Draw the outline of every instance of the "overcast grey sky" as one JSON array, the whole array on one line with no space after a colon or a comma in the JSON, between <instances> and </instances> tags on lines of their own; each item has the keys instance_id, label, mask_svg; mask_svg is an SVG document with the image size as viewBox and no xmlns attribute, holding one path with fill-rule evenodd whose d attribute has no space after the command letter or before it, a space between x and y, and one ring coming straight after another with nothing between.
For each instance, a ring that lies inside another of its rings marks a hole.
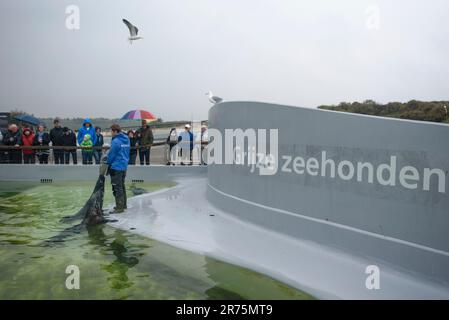
<instances>
[{"instance_id":1,"label":"overcast grey sky","mask_svg":"<svg viewBox=\"0 0 449 320\"><path fill-rule=\"evenodd\" d=\"M228 100L251 100L310 107L347 101L373 99L380 102L420 100L441 100L449 98L449 2L445 0L380 0L376 1L358 0L151 0L0 0L0 112L17 108L42 116L119 117L130 109L143 108L166 120L185 119L205 119L210 105L204 93L210 90ZM65 7L71 4L78 5L80 10L80 30L67 30ZM128 31L122 21L125 17L138 26L144 39L130 45L127 41Z\"/></svg>"}]
</instances>

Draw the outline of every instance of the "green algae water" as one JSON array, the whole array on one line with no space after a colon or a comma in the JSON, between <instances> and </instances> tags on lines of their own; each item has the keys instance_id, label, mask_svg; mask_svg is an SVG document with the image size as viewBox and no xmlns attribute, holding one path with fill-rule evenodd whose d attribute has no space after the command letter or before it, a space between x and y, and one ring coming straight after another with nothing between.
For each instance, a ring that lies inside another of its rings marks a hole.
<instances>
[{"instance_id":1,"label":"green algae water","mask_svg":"<svg viewBox=\"0 0 449 320\"><path fill-rule=\"evenodd\" d=\"M91 194L94 182L79 182L44 184L0 182L0 300L9 299L312 299L309 295L255 272L170 246L151 239L105 225L97 226L70 236L63 241L54 243L45 241L57 235L69 226L60 222L61 217L75 214L84 204ZM70 290L66 289L66 267L76 265L80 271L80 290ZM136 186L152 191L171 186L170 184L151 184L145 183ZM106 185L105 208L113 202L110 186Z\"/></svg>"}]
</instances>

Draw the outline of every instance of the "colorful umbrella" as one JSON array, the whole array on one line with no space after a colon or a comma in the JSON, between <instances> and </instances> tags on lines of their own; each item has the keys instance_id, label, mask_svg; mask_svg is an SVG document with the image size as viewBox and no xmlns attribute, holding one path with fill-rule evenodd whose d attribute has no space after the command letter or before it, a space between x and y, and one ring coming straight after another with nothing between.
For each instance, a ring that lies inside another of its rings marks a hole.
<instances>
[{"instance_id":1,"label":"colorful umbrella","mask_svg":"<svg viewBox=\"0 0 449 320\"><path fill-rule=\"evenodd\" d=\"M128 112L120 119L123 120L147 120L148 122L155 121L158 119L151 113L147 111L143 110L132 110Z\"/></svg>"}]
</instances>

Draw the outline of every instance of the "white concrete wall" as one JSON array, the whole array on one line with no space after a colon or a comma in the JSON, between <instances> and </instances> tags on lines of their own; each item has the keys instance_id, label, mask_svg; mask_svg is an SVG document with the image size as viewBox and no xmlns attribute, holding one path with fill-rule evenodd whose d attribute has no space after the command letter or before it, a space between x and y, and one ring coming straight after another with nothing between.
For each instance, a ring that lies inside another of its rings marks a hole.
<instances>
[{"instance_id":1,"label":"white concrete wall","mask_svg":"<svg viewBox=\"0 0 449 320\"><path fill-rule=\"evenodd\" d=\"M217 206L233 213L238 217L295 237L313 241L355 254L371 258L374 262L385 263L442 282L449 283L449 130L447 125L373 117L320 110L251 102L228 102L214 106L209 113L209 125L224 134L226 129L279 129L279 154L306 159L315 158L320 162L323 150L337 164L343 161L351 161L357 168L357 163L370 162L375 169L390 163L393 156L396 161L396 177L386 185L382 185L374 172L372 184L366 176L358 182L356 172L352 179L344 180L344 176L351 176L348 166L332 177L329 170L322 176L321 169L311 170L312 174L307 173L307 168L294 168L290 165L290 172L281 171L286 162L281 159L276 174L269 176L262 176L245 165L210 165L208 170L209 184L208 198ZM410 172L400 180L400 169L411 165L418 171L419 179L410 179ZM439 169L443 176L432 175L428 186L424 185L425 168ZM417 183L416 189L406 188L413 182Z\"/></svg>"}]
</instances>

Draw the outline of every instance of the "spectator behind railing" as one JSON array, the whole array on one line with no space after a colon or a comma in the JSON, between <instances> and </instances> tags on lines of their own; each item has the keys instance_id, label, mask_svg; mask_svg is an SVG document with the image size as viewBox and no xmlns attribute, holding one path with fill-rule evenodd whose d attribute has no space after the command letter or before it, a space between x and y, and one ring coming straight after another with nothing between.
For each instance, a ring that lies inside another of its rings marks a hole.
<instances>
[{"instance_id":1,"label":"spectator behind railing","mask_svg":"<svg viewBox=\"0 0 449 320\"><path fill-rule=\"evenodd\" d=\"M150 160L151 148L153 144L154 140L154 138L152 130L148 125L146 120L142 120L142 127L136 131L137 140L138 140L139 151L140 165L150 165Z\"/></svg>"},{"instance_id":2,"label":"spectator behind railing","mask_svg":"<svg viewBox=\"0 0 449 320\"><path fill-rule=\"evenodd\" d=\"M3 163L22 163L22 154L28 154L32 150L38 158L40 164L54 163L49 156L52 149L60 150L60 149L68 151L73 154L76 154L77 150L86 151L90 151L90 155L93 156L93 151L99 148L103 151L110 149L109 145L103 145L103 147L96 147L89 144L82 146L75 146L75 142L71 147L67 144L57 146L50 146L50 135L46 132L43 125L39 126L37 131L34 137L32 147L27 142L23 146L22 135L16 125L10 125L8 132L2 132L3 139L0 144L0 154L7 155L4 159ZM156 157L157 161L161 161L160 164L166 164L169 160L173 165L179 161L178 155L179 151L183 152L181 155L181 164L191 163L193 147L199 151L200 147L207 145L207 141L200 141L199 137L195 138L196 135L191 133L186 125L186 131L180 134L178 144L173 150L173 158L167 159L170 139L169 138L152 143L154 147L165 147L157 149L159 153ZM127 135L130 140L130 159L129 164L135 163L139 148L135 143L136 138L130 130ZM84 162L87 164L92 164L92 158L87 154ZM175 130L172 130L171 135L176 136ZM30 129L24 128L24 133ZM31 163L31 158L26 162ZM203 136L201 140L205 140L203 132ZM68 133L75 134L69 130ZM192 135L194 138L192 142Z\"/></svg>"},{"instance_id":3,"label":"spectator behind railing","mask_svg":"<svg viewBox=\"0 0 449 320\"><path fill-rule=\"evenodd\" d=\"M18 147L22 145L21 136L21 134L16 124L10 124L8 128L8 130L3 137L3 142L5 146L16 147ZM11 149L7 151L7 163L17 164L21 164L22 162L22 150L18 149Z\"/></svg>"},{"instance_id":4,"label":"spectator behind railing","mask_svg":"<svg viewBox=\"0 0 449 320\"><path fill-rule=\"evenodd\" d=\"M133 130L129 130L127 133L128 137L130 141L130 154L129 165L134 165L136 164L137 150L137 146L138 142L134 131Z\"/></svg>"},{"instance_id":5,"label":"spectator behind railing","mask_svg":"<svg viewBox=\"0 0 449 320\"><path fill-rule=\"evenodd\" d=\"M73 131L66 127L64 127L63 130L62 145L65 147L75 147L75 149L71 148L65 148L64 153L65 164L70 164L70 156L72 156L73 164L76 165L77 163L77 151L76 149L77 145L77 141L75 133L73 133Z\"/></svg>"},{"instance_id":6,"label":"spectator behind railing","mask_svg":"<svg viewBox=\"0 0 449 320\"><path fill-rule=\"evenodd\" d=\"M0 149L0 158L0 163L4 163L6 162L5 155L5 151ZM3 139L3 132L0 127L0 148L3 146L4 146Z\"/></svg>"},{"instance_id":7,"label":"spectator behind railing","mask_svg":"<svg viewBox=\"0 0 449 320\"><path fill-rule=\"evenodd\" d=\"M201 135L200 140L201 146L200 151L201 149L200 160L200 164L203 165L207 165L207 156L205 150L206 150L206 146L208 142L208 128L206 125L202 125L201 130Z\"/></svg>"},{"instance_id":8,"label":"spectator behind railing","mask_svg":"<svg viewBox=\"0 0 449 320\"><path fill-rule=\"evenodd\" d=\"M103 147L104 143L104 138L100 131L103 130L99 127L96 127L95 131L96 137L96 142L93 146L97 147L94 151L93 155L95 160L95 164L99 165L102 157L102 151L101 147Z\"/></svg>"},{"instance_id":9,"label":"spectator behind railing","mask_svg":"<svg viewBox=\"0 0 449 320\"><path fill-rule=\"evenodd\" d=\"M166 144L167 142L165 153L166 160L166 165L174 165L176 164L172 161L173 159L171 158L176 156L174 155L172 155L172 150L178 143L178 134L176 128L172 128L170 131L168 138L167 136Z\"/></svg>"},{"instance_id":10,"label":"spectator behind railing","mask_svg":"<svg viewBox=\"0 0 449 320\"><path fill-rule=\"evenodd\" d=\"M181 165L185 165L187 162L189 166L193 164L193 157L192 159L193 153L194 139L195 139L194 135L191 131L191 127L190 123L185 125L185 129L184 131L180 133L178 140L180 149L181 161Z\"/></svg>"},{"instance_id":11,"label":"spectator behind railing","mask_svg":"<svg viewBox=\"0 0 449 320\"><path fill-rule=\"evenodd\" d=\"M94 162L92 161L93 157L93 142L92 142L90 134L85 134L83 140L80 145L83 149L82 148L82 153L83 165L90 165Z\"/></svg>"},{"instance_id":12,"label":"spectator behind railing","mask_svg":"<svg viewBox=\"0 0 449 320\"><path fill-rule=\"evenodd\" d=\"M63 146L63 140L62 142L63 132L63 128L62 128L59 120L55 119L53 123L54 123L54 127L50 132L50 139L52 143L52 146L56 146L58 147ZM64 149L58 149L60 148L56 149L53 149L54 161L55 164L64 164Z\"/></svg>"},{"instance_id":13,"label":"spectator behind railing","mask_svg":"<svg viewBox=\"0 0 449 320\"><path fill-rule=\"evenodd\" d=\"M32 147L35 135L34 134L30 128L24 128L23 131L21 138L22 139L22 143L24 147ZM34 164L35 162L35 151L32 149L22 149L24 162L26 164Z\"/></svg>"},{"instance_id":14,"label":"spectator behind railing","mask_svg":"<svg viewBox=\"0 0 449 320\"><path fill-rule=\"evenodd\" d=\"M90 138L94 146L96 144L97 140L95 129L90 118L86 118L83 123L82 127L78 130L77 140L79 145L83 143L85 134L90 134Z\"/></svg>"},{"instance_id":15,"label":"spectator behind railing","mask_svg":"<svg viewBox=\"0 0 449 320\"><path fill-rule=\"evenodd\" d=\"M40 164L48 164L48 160L50 152L49 149L43 148L42 147L49 146L50 142L50 136L46 131L45 133L45 129L44 125L38 125L38 130L34 138L33 145L34 146L36 147L40 147L37 151L36 154L38 158Z\"/></svg>"}]
</instances>

